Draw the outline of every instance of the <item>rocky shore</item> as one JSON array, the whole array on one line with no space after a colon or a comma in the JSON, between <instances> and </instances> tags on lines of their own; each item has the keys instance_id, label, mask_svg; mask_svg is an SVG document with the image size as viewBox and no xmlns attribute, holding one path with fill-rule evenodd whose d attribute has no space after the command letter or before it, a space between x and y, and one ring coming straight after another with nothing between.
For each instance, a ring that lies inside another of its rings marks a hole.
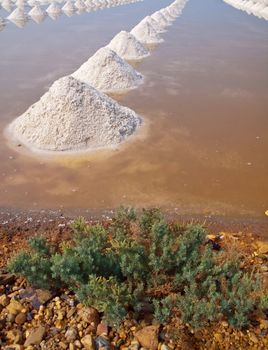
<instances>
[{"instance_id":1,"label":"rocky shore","mask_svg":"<svg viewBox=\"0 0 268 350\"><path fill-rule=\"evenodd\" d=\"M161 326L153 318L152 314L145 307L139 319L134 319L130 313L119 329L109 327L102 319L102 315L93 307L80 304L72 293L66 289L52 291L44 289L35 289L24 280L7 273L6 266L8 259L18 251L26 246L26 241L31 235L43 233L52 244L70 239L70 231L67 220L62 216L52 219L44 218L38 222L29 218L18 226L7 224L1 225L0 234L1 251L0 256L0 349L7 350L62 349L103 350L117 349L124 350L176 350L205 349L209 350L232 349L268 349L268 315L259 311L254 314L249 328L241 330L234 329L224 322L213 324L199 330L194 330L188 325L183 324L175 315L167 326ZM268 243L258 239L254 232L249 233L239 232L234 233L218 232L218 234L212 234L207 237L214 245L233 247L238 248L242 254L241 267L254 266L268 287Z\"/></svg>"}]
</instances>

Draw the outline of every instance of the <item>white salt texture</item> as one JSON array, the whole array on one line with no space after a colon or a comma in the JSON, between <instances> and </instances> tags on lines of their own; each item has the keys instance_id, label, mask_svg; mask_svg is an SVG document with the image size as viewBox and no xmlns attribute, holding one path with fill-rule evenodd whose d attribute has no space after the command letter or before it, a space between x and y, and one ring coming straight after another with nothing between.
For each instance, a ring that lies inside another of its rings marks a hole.
<instances>
[{"instance_id":1,"label":"white salt texture","mask_svg":"<svg viewBox=\"0 0 268 350\"><path fill-rule=\"evenodd\" d=\"M68 0L62 8L62 11L65 13L69 14L73 14L75 13L77 9L71 0Z\"/></svg>"},{"instance_id":2,"label":"white salt texture","mask_svg":"<svg viewBox=\"0 0 268 350\"><path fill-rule=\"evenodd\" d=\"M162 27L160 28L165 29L168 25L169 27L170 23L160 11L158 11L154 13L151 16L151 18L155 19L154 20L158 22L159 27Z\"/></svg>"},{"instance_id":3,"label":"white salt texture","mask_svg":"<svg viewBox=\"0 0 268 350\"><path fill-rule=\"evenodd\" d=\"M51 87L48 92L43 95L40 100L33 105L23 114L12 122L7 129L8 133L14 140L35 151L70 151L102 148L115 146L125 140L129 136L134 133L140 123L140 119L133 111L128 108L120 106L117 102L87 84L83 83L72 77L68 76L57 80Z\"/></svg>"},{"instance_id":4,"label":"white salt texture","mask_svg":"<svg viewBox=\"0 0 268 350\"><path fill-rule=\"evenodd\" d=\"M23 8L19 7L15 9L7 18L7 19L12 20L23 20L27 18L27 17L26 13L25 13Z\"/></svg>"},{"instance_id":5,"label":"white salt texture","mask_svg":"<svg viewBox=\"0 0 268 350\"><path fill-rule=\"evenodd\" d=\"M71 75L74 77L104 92L119 92L137 87L143 80L143 76L139 73L130 65L119 56L112 50L107 47L104 47L100 49L86 62L76 71Z\"/></svg>"},{"instance_id":6,"label":"white salt texture","mask_svg":"<svg viewBox=\"0 0 268 350\"><path fill-rule=\"evenodd\" d=\"M150 55L150 53L148 49L143 46L143 44L136 39L135 36L130 33L125 31L121 31L114 37L108 45L109 48L114 51L122 58L128 60L138 60L146 57Z\"/></svg>"},{"instance_id":7,"label":"white salt texture","mask_svg":"<svg viewBox=\"0 0 268 350\"><path fill-rule=\"evenodd\" d=\"M161 25L158 21L152 18L152 16L146 16L140 23L140 24L145 23L146 23L146 22L150 24L157 33L162 33L166 31L164 27L162 26Z\"/></svg>"},{"instance_id":8,"label":"white salt texture","mask_svg":"<svg viewBox=\"0 0 268 350\"><path fill-rule=\"evenodd\" d=\"M36 5L29 11L28 15L32 17L34 20L39 18L41 19L45 18L46 14L46 12L40 5Z\"/></svg>"},{"instance_id":9,"label":"white salt texture","mask_svg":"<svg viewBox=\"0 0 268 350\"><path fill-rule=\"evenodd\" d=\"M131 34L133 34L136 38L138 40L142 43L145 44L155 44L163 42L163 40L149 22L143 20L137 25L132 29Z\"/></svg>"}]
</instances>

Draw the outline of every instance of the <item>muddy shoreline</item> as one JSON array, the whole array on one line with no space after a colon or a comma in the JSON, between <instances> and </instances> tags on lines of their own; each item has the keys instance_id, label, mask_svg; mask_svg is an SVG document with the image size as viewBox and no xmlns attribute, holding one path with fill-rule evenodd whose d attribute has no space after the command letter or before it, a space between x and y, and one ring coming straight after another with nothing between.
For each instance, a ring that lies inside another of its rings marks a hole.
<instances>
[{"instance_id":1,"label":"muddy shoreline","mask_svg":"<svg viewBox=\"0 0 268 350\"><path fill-rule=\"evenodd\" d=\"M29 210L10 208L0 208L0 229L1 233L12 234L18 232L35 234L35 233L49 230L53 230L55 235L62 232L76 217L83 216L87 220L92 222L102 220L111 220L115 214L116 208L108 208L102 209L98 208L63 210L59 209ZM268 241L268 217L262 217L236 216L214 215L194 214L188 214L180 213L179 209L163 209L164 215L170 220L175 220L184 224L194 222L203 223L210 233L227 232L233 232L242 234L246 234L250 233L263 240Z\"/></svg>"}]
</instances>

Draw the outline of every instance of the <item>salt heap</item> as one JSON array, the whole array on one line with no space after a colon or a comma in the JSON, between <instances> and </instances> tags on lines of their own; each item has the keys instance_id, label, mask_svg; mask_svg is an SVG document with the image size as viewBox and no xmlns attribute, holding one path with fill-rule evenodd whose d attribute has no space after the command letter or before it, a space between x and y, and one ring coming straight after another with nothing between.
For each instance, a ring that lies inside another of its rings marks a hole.
<instances>
[{"instance_id":1,"label":"salt heap","mask_svg":"<svg viewBox=\"0 0 268 350\"><path fill-rule=\"evenodd\" d=\"M175 20L174 16L172 16L168 10L169 9L164 8L159 11L163 14L167 21L172 22Z\"/></svg>"},{"instance_id":2,"label":"salt heap","mask_svg":"<svg viewBox=\"0 0 268 350\"><path fill-rule=\"evenodd\" d=\"M7 12L11 12L13 8L13 4L11 0L3 0L1 4L1 5Z\"/></svg>"},{"instance_id":3,"label":"salt heap","mask_svg":"<svg viewBox=\"0 0 268 350\"><path fill-rule=\"evenodd\" d=\"M6 18L9 20L14 22L14 23L18 21L23 21L21 22L27 21L28 17L26 13L25 12L23 7L18 7Z\"/></svg>"},{"instance_id":4,"label":"salt heap","mask_svg":"<svg viewBox=\"0 0 268 350\"><path fill-rule=\"evenodd\" d=\"M138 60L149 56L150 54L149 50L144 47L141 42L138 41L135 37L135 36L130 33L125 31L121 31L114 37L108 45L109 48L114 51L122 58L128 60Z\"/></svg>"},{"instance_id":5,"label":"salt heap","mask_svg":"<svg viewBox=\"0 0 268 350\"><path fill-rule=\"evenodd\" d=\"M132 89L136 87L141 83L143 79L141 74L134 70L135 69L120 57L112 50L107 47L104 47L100 49L86 62L76 71L71 75L74 77L104 92L117 92Z\"/></svg>"},{"instance_id":6,"label":"salt heap","mask_svg":"<svg viewBox=\"0 0 268 350\"><path fill-rule=\"evenodd\" d=\"M41 5L35 5L29 12L28 14L33 20L39 24L40 23L45 19L46 15L46 11L39 6Z\"/></svg>"},{"instance_id":7,"label":"salt heap","mask_svg":"<svg viewBox=\"0 0 268 350\"><path fill-rule=\"evenodd\" d=\"M19 7L24 7L25 5L25 4L24 0L17 0L16 2L16 6Z\"/></svg>"},{"instance_id":8,"label":"salt heap","mask_svg":"<svg viewBox=\"0 0 268 350\"><path fill-rule=\"evenodd\" d=\"M142 20L139 24L134 27L131 32L141 43L146 44L156 44L162 42L163 42L163 40L159 35L152 25L147 21Z\"/></svg>"},{"instance_id":9,"label":"salt heap","mask_svg":"<svg viewBox=\"0 0 268 350\"><path fill-rule=\"evenodd\" d=\"M85 3L81 0L76 0L75 5L77 9L81 11L81 10L85 10L86 8L86 7Z\"/></svg>"},{"instance_id":10,"label":"salt heap","mask_svg":"<svg viewBox=\"0 0 268 350\"><path fill-rule=\"evenodd\" d=\"M167 28L166 27L170 25L170 23L164 15L159 11L156 12L151 15L151 18L158 22L159 27L161 27L163 29Z\"/></svg>"},{"instance_id":11,"label":"salt heap","mask_svg":"<svg viewBox=\"0 0 268 350\"><path fill-rule=\"evenodd\" d=\"M62 11L68 16L69 16L73 15L76 11L77 9L71 0L68 0L62 8Z\"/></svg>"},{"instance_id":12,"label":"salt heap","mask_svg":"<svg viewBox=\"0 0 268 350\"><path fill-rule=\"evenodd\" d=\"M152 16L146 16L140 23L140 24L143 23L148 22L153 28L157 33L162 33L166 31L164 27L154 19L153 20Z\"/></svg>"},{"instance_id":13,"label":"salt heap","mask_svg":"<svg viewBox=\"0 0 268 350\"><path fill-rule=\"evenodd\" d=\"M87 149L92 149L115 146L122 142L136 130L140 123L140 119L133 111L128 108L120 106L117 102L90 86L79 81L72 77L68 76L57 80L43 96L23 114L12 122L9 126L7 131L14 140L21 143L32 150L47 151L67 151Z\"/></svg>"},{"instance_id":14,"label":"salt heap","mask_svg":"<svg viewBox=\"0 0 268 350\"><path fill-rule=\"evenodd\" d=\"M60 13L61 13L61 9L57 3L54 2L50 4L47 9L46 12L50 15L52 14L53 15L55 14L56 15Z\"/></svg>"}]
</instances>

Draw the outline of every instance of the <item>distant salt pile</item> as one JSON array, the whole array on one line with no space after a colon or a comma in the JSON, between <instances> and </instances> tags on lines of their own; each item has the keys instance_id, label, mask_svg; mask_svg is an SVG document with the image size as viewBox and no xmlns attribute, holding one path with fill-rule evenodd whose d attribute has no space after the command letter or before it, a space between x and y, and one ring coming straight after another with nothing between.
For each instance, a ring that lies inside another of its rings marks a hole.
<instances>
[{"instance_id":1,"label":"distant salt pile","mask_svg":"<svg viewBox=\"0 0 268 350\"><path fill-rule=\"evenodd\" d=\"M51 19L56 20L59 18L62 13L61 9L59 5L57 3L53 2L54 3L51 3L48 7L46 11L48 15Z\"/></svg>"},{"instance_id":2,"label":"distant salt pile","mask_svg":"<svg viewBox=\"0 0 268 350\"><path fill-rule=\"evenodd\" d=\"M16 6L19 7L24 7L25 5L25 1L23 0L17 0L16 2Z\"/></svg>"},{"instance_id":3,"label":"distant salt pile","mask_svg":"<svg viewBox=\"0 0 268 350\"><path fill-rule=\"evenodd\" d=\"M104 47L99 50L86 62L76 71L71 75L74 77L104 92L118 92L135 88L143 81L142 75L139 73L130 65L120 57L112 50L107 47Z\"/></svg>"},{"instance_id":4,"label":"distant salt pile","mask_svg":"<svg viewBox=\"0 0 268 350\"><path fill-rule=\"evenodd\" d=\"M149 50L142 45L142 43L137 40L135 36L130 33L125 31L121 31L114 37L108 45L109 48L114 51L122 58L128 60L137 60L142 59L150 55L150 54Z\"/></svg>"},{"instance_id":5,"label":"distant salt pile","mask_svg":"<svg viewBox=\"0 0 268 350\"><path fill-rule=\"evenodd\" d=\"M62 10L65 14L71 16L69 15L73 15L76 11L77 9L71 0L68 0L62 8Z\"/></svg>"},{"instance_id":6,"label":"distant salt pile","mask_svg":"<svg viewBox=\"0 0 268 350\"><path fill-rule=\"evenodd\" d=\"M133 111L128 108L120 106L117 102L90 86L79 81L70 76L61 78L52 85L48 92L43 95L40 100L33 105L22 115L16 119L9 125L8 130L9 135L17 142L21 143L32 150L49 151L71 151L87 149L92 149L115 146L125 140L128 136L132 135L140 124L140 119Z\"/></svg>"},{"instance_id":7,"label":"distant salt pile","mask_svg":"<svg viewBox=\"0 0 268 350\"><path fill-rule=\"evenodd\" d=\"M159 11L156 12L151 15L151 18L158 22L159 27L161 27L163 29L167 28L166 27L170 25L170 23L164 15Z\"/></svg>"},{"instance_id":8,"label":"distant salt pile","mask_svg":"<svg viewBox=\"0 0 268 350\"><path fill-rule=\"evenodd\" d=\"M1 4L1 5L7 12L11 12L13 8L13 4L11 0L3 0Z\"/></svg>"},{"instance_id":9,"label":"distant salt pile","mask_svg":"<svg viewBox=\"0 0 268 350\"><path fill-rule=\"evenodd\" d=\"M49 14L57 14L61 13L61 9L60 7L57 3L53 2L54 3L51 3L48 7L46 11Z\"/></svg>"},{"instance_id":10,"label":"distant salt pile","mask_svg":"<svg viewBox=\"0 0 268 350\"><path fill-rule=\"evenodd\" d=\"M84 1L80 0L76 0L75 4L74 4L77 9L81 11L82 11L86 9L86 5L85 5Z\"/></svg>"},{"instance_id":11,"label":"distant salt pile","mask_svg":"<svg viewBox=\"0 0 268 350\"><path fill-rule=\"evenodd\" d=\"M159 35L158 33L151 24L147 21L142 20L142 21L131 30L131 34L133 34L136 38L138 40L142 43L145 44L155 44L163 42L163 40Z\"/></svg>"},{"instance_id":12,"label":"distant salt pile","mask_svg":"<svg viewBox=\"0 0 268 350\"><path fill-rule=\"evenodd\" d=\"M164 8L159 11L163 14L167 21L171 22L170 23L174 21L175 19L175 17L171 15L169 11L167 10L169 9Z\"/></svg>"},{"instance_id":13,"label":"distant salt pile","mask_svg":"<svg viewBox=\"0 0 268 350\"><path fill-rule=\"evenodd\" d=\"M262 18L268 20L268 1L266 0L256 0L252 1L244 0L245 1L239 0L223 0L223 1L236 8L240 10L242 10L248 13L248 14L252 14L260 18Z\"/></svg>"},{"instance_id":14,"label":"distant salt pile","mask_svg":"<svg viewBox=\"0 0 268 350\"><path fill-rule=\"evenodd\" d=\"M94 5L92 1L93 0L86 0L85 2L86 10L89 12L94 9Z\"/></svg>"},{"instance_id":15,"label":"distant salt pile","mask_svg":"<svg viewBox=\"0 0 268 350\"><path fill-rule=\"evenodd\" d=\"M150 23L157 33L165 33L167 30L168 25L168 21L166 19L165 21L165 25L163 25L163 22L159 21L156 19L151 15L144 18L144 22L146 20Z\"/></svg>"},{"instance_id":16,"label":"distant salt pile","mask_svg":"<svg viewBox=\"0 0 268 350\"><path fill-rule=\"evenodd\" d=\"M13 20L16 21L16 20L21 21L19 20L25 21L23 20L27 19L27 15L24 10L25 9L21 7L17 7L7 18L8 20L13 21Z\"/></svg>"},{"instance_id":17,"label":"distant salt pile","mask_svg":"<svg viewBox=\"0 0 268 350\"><path fill-rule=\"evenodd\" d=\"M35 5L29 12L28 14L33 20L39 24L40 23L45 19L46 15L46 11L43 9L42 9L40 5Z\"/></svg>"}]
</instances>

